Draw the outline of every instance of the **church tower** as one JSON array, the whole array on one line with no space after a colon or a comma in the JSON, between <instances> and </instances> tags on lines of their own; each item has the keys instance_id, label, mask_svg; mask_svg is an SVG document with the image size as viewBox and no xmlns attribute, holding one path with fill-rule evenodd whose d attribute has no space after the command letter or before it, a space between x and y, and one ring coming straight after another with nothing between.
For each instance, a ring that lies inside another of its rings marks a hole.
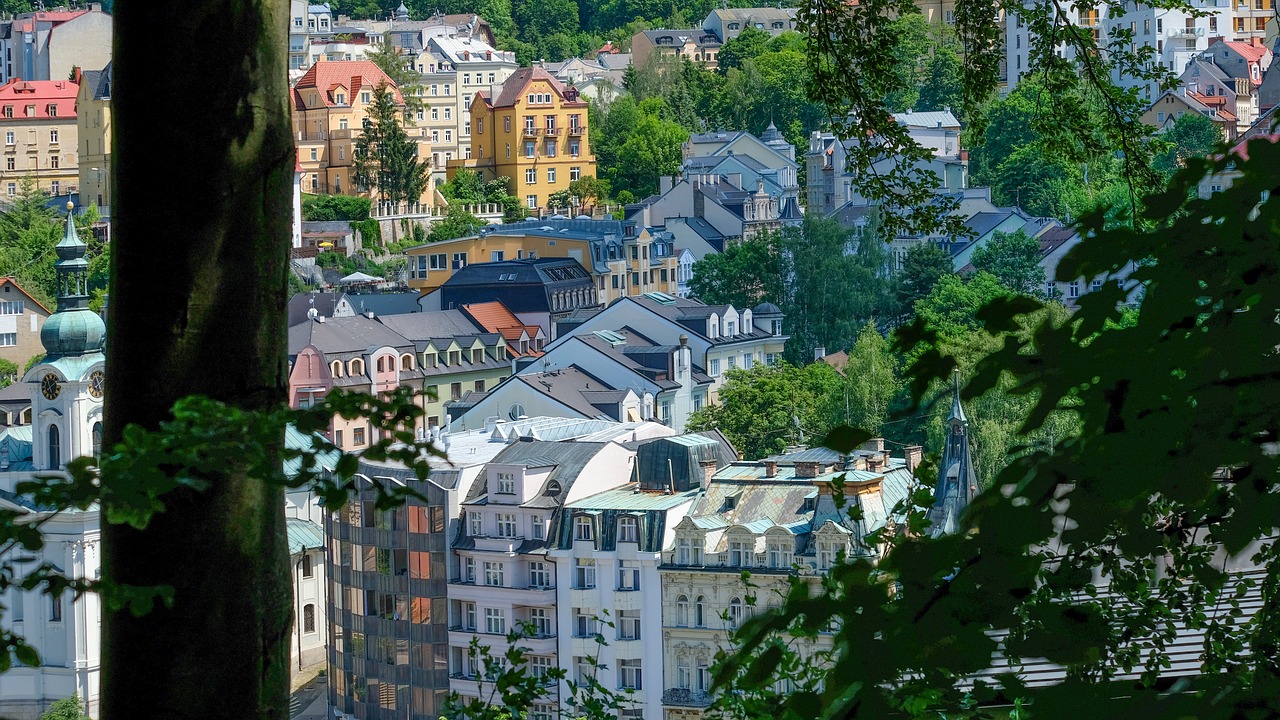
<instances>
[{"instance_id":1,"label":"church tower","mask_svg":"<svg viewBox=\"0 0 1280 720\"><path fill-rule=\"evenodd\" d=\"M953 401L952 408L947 420L947 430L940 467L939 477L935 490L935 502L928 515L932 523L931 532L935 537L956 532L959 527L959 517L977 492L977 480L972 461L969 434L969 421L961 404L959 371L954 375Z\"/></svg>"},{"instance_id":2,"label":"church tower","mask_svg":"<svg viewBox=\"0 0 1280 720\"><path fill-rule=\"evenodd\" d=\"M24 379L33 389L32 436L32 462L36 470L60 469L73 458L95 454L100 450L102 431L102 403L104 387L104 363L105 323L89 306L87 246L78 237L70 202L68 203L64 237L55 247L58 259L55 265L59 289L57 309L46 321L41 331L41 340L46 352L45 359L28 371Z\"/></svg>"}]
</instances>

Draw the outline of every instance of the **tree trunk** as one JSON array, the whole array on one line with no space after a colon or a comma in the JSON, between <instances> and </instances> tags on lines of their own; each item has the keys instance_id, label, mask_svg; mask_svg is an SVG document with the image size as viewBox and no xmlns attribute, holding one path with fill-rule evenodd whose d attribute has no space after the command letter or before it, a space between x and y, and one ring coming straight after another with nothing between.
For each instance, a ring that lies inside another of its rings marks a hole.
<instances>
[{"instance_id":1,"label":"tree trunk","mask_svg":"<svg viewBox=\"0 0 1280 720\"><path fill-rule=\"evenodd\" d=\"M178 399L198 393L244 408L266 408L286 399L286 296L294 157L287 76L288 0L157 0L118 3L115 14L113 220L116 226L111 273L111 318L107 353L110 390L105 419L105 440L116 443L129 423L155 429ZM102 714L109 720L148 718L286 718L288 714L289 635L292 612L282 490L233 467L206 492L173 492L164 498L166 508L143 530L103 523L103 577L120 585L173 587L174 603L136 618L127 610L104 612Z\"/></svg>"}]
</instances>

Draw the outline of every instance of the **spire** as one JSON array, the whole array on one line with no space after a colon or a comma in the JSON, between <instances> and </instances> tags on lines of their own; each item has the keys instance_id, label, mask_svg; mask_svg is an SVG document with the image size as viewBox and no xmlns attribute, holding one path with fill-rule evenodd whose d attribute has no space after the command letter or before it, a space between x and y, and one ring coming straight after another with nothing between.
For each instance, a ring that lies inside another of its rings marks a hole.
<instances>
[{"instance_id":1,"label":"spire","mask_svg":"<svg viewBox=\"0 0 1280 720\"><path fill-rule=\"evenodd\" d=\"M55 265L59 290L57 309L46 321L41 330L41 340L49 361L65 356L78 356L102 351L105 340L105 326L101 318L88 308L89 293L87 285L88 262L85 258L87 247L80 239L74 221L73 204L68 201L64 237L55 247L58 259Z\"/></svg>"},{"instance_id":2,"label":"spire","mask_svg":"<svg viewBox=\"0 0 1280 720\"><path fill-rule=\"evenodd\" d=\"M954 372L952 407L946 423L946 434L935 492L935 502L928 515L932 523L931 533L935 536L955 533L960 527L960 516L977 492L977 477L973 466L970 440L968 434L969 422L962 405L960 395L960 373L958 369Z\"/></svg>"}]
</instances>

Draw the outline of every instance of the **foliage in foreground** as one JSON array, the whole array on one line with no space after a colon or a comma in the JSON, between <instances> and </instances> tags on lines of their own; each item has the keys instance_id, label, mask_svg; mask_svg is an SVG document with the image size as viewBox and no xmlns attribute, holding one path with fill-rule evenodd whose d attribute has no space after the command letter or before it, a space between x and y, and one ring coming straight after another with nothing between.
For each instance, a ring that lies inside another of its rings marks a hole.
<instances>
[{"instance_id":1,"label":"foliage in foreground","mask_svg":"<svg viewBox=\"0 0 1280 720\"><path fill-rule=\"evenodd\" d=\"M751 618L737 637L743 649L724 661L716 678L751 715L800 719L979 716L984 706L1016 701L1042 719L1132 715L1151 718L1271 716L1280 711L1280 666L1275 632L1280 618L1280 568L1272 535L1280 503L1280 455L1275 450L1280 411L1272 400L1280 389L1274 349L1280 345L1280 268L1273 260L1280 235L1280 200L1274 192L1280 144L1253 142L1235 186L1204 201L1191 192L1206 171L1222 172L1230 160L1189 160L1164 194L1148 199L1147 231L1111 226L1101 211L1083 219L1089 238L1063 261L1062 278L1117 272L1134 257L1153 259L1132 276L1147 289L1140 314L1122 314L1123 290L1113 284L1082 299L1079 311L1066 322L1055 321L1040 302L1024 297L994 297L977 313L984 333L1001 340L979 359L964 395L970 399L1001 385L1030 402L1021 433L1043 430L1054 414L1067 410L1079 417L1079 432L1017 456L970 507L962 533L929 541L922 522L928 494L906 502L906 534L870 538L888 545L878 564L858 558L838 566L816 594L806 582L795 583L783 609ZM797 624L836 627L832 664L817 671L827 682L809 690L781 694L774 690L775 638ZM957 365L922 318L899 336L900 347L927 344L908 371L914 399L923 400L933 380ZM1160 678L1172 661L1174 639L1187 630L1203 634L1204 676L1180 679L1170 692ZM1065 669L1062 683L1034 687L992 663L997 650L1014 663L1046 660Z\"/></svg>"}]
</instances>

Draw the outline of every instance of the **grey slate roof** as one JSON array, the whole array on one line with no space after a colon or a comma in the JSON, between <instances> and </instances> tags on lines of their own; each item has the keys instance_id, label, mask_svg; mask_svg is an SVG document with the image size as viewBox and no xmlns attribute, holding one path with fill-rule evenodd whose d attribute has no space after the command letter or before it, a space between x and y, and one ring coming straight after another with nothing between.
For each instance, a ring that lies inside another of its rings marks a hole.
<instances>
[{"instance_id":1,"label":"grey slate roof","mask_svg":"<svg viewBox=\"0 0 1280 720\"><path fill-rule=\"evenodd\" d=\"M418 302L421 296L416 292L397 293L348 294L347 298L357 313L372 311L377 316L398 314L417 313L421 312L421 307Z\"/></svg>"},{"instance_id":2,"label":"grey slate roof","mask_svg":"<svg viewBox=\"0 0 1280 720\"><path fill-rule=\"evenodd\" d=\"M464 338L469 345L475 337L481 337L487 346L496 343L496 334L490 334L478 327L460 310L442 310L431 312L419 312L406 314L384 315L379 318L383 324L405 338L425 347L426 342L434 340L451 340L457 338L461 344Z\"/></svg>"},{"instance_id":3,"label":"grey slate roof","mask_svg":"<svg viewBox=\"0 0 1280 720\"><path fill-rule=\"evenodd\" d=\"M327 355L362 354L372 347L388 346L409 352L415 349L414 344L379 321L358 315L350 317L327 318L322 322L310 320L289 328L289 354L294 355L307 345L314 345Z\"/></svg>"}]
</instances>

